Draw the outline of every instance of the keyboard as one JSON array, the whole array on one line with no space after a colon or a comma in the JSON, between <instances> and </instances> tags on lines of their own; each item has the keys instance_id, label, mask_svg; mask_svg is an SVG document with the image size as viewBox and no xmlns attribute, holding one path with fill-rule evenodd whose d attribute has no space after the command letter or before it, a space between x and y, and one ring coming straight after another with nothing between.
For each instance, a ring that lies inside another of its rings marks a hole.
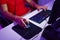
<instances>
[{"instance_id":1,"label":"keyboard","mask_svg":"<svg viewBox=\"0 0 60 40\"><path fill-rule=\"evenodd\" d=\"M25 29L20 27L21 26L17 25L11 28L15 31L15 32L24 38L28 40L29 39L30 39L43 30L39 27L35 25L30 22L29 25L30 27Z\"/></svg>"},{"instance_id":2,"label":"keyboard","mask_svg":"<svg viewBox=\"0 0 60 40\"><path fill-rule=\"evenodd\" d=\"M39 13L30 18L29 19L38 23L40 23L44 20L49 16L50 16L51 12L51 10L49 10L43 11L45 10L42 11Z\"/></svg>"}]
</instances>

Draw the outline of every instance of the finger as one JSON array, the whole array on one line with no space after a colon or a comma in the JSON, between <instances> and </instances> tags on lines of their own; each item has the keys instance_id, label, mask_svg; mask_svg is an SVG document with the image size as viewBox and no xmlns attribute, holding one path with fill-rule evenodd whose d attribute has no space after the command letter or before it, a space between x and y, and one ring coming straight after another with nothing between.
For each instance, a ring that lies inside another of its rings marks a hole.
<instances>
[{"instance_id":1,"label":"finger","mask_svg":"<svg viewBox=\"0 0 60 40\"><path fill-rule=\"evenodd\" d=\"M27 26L23 20L22 21L23 25L26 27Z\"/></svg>"},{"instance_id":2,"label":"finger","mask_svg":"<svg viewBox=\"0 0 60 40\"><path fill-rule=\"evenodd\" d=\"M38 8L37 10L39 11L39 10L43 8Z\"/></svg>"},{"instance_id":3,"label":"finger","mask_svg":"<svg viewBox=\"0 0 60 40\"><path fill-rule=\"evenodd\" d=\"M46 9L43 10L46 11Z\"/></svg>"},{"instance_id":4,"label":"finger","mask_svg":"<svg viewBox=\"0 0 60 40\"><path fill-rule=\"evenodd\" d=\"M22 20L23 19L18 19L20 20L17 20L18 25L20 25L20 27L25 28L25 26L26 26Z\"/></svg>"},{"instance_id":5,"label":"finger","mask_svg":"<svg viewBox=\"0 0 60 40\"><path fill-rule=\"evenodd\" d=\"M44 11L48 10L46 9L48 8L44 8Z\"/></svg>"},{"instance_id":6,"label":"finger","mask_svg":"<svg viewBox=\"0 0 60 40\"><path fill-rule=\"evenodd\" d=\"M30 22L26 19L24 19L22 20L26 23L28 23Z\"/></svg>"}]
</instances>

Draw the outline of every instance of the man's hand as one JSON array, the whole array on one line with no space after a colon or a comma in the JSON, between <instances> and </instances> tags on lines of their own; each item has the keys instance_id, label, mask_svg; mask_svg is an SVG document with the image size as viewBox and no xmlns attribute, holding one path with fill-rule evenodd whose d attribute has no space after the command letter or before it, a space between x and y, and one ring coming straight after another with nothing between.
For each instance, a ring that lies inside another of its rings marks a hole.
<instances>
[{"instance_id":1,"label":"man's hand","mask_svg":"<svg viewBox=\"0 0 60 40\"><path fill-rule=\"evenodd\" d=\"M47 6L43 6L39 5L32 0L26 0L31 6L37 8L38 10L43 9L46 11L47 10Z\"/></svg>"},{"instance_id":2,"label":"man's hand","mask_svg":"<svg viewBox=\"0 0 60 40\"><path fill-rule=\"evenodd\" d=\"M21 18L18 16L16 16L15 20L22 28L26 28L27 24L26 26L27 21L25 19Z\"/></svg>"},{"instance_id":3,"label":"man's hand","mask_svg":"<svg viewBox=\"0 0 60 40\"><path fill-rule=\"evenodd\" d=\"M39 5L36 7L38 10L43 9L46 11L48 7L46 6L41 6Z\"/></svg>"}]
</instances>

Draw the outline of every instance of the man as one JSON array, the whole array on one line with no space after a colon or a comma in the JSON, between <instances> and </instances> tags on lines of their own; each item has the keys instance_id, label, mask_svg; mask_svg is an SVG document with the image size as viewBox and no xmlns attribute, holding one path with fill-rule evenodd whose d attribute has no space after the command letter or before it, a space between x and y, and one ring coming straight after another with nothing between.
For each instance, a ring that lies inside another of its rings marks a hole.
<instances>
[{"instance_id":1,"label":"man","mask_svg":"<svg viewBox=\"0 0 60 40\"><path fill-rule=\"evenodd\" d=\"M0 0L0 4L2 8L3 12L3 14L2 12L3 16L10 20L17 22L19 25L25 28L26 25L24 21L23 22L24 19L21 17L31 11L31 9L30 8L25 6L26 4L27 3L28 3L33 7L37 8L38 10L42 8L45 10L47 7L45 6L41 6L37 4L32 0ZM25 21L26 21L27 20L25 20Z\"/></svg>"}]
</instances>

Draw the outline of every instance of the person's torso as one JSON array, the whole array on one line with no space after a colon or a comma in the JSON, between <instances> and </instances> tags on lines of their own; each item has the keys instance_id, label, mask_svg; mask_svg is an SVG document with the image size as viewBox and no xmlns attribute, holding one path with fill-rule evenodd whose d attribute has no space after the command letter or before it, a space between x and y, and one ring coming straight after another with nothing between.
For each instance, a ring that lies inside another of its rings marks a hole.
<instances>
[{"instance_id":1,"label":"person's torso","mask_svg":"<svg viewBox=\"0 0 60 40\"><path fill-rule=\"evenodd\" d=\"M14 14L14 13L19 16L21 16L25 14L29 11L29 8L25 6L25 0L7 0L8 9L10 12Z\"/></svg>"}]
</instances>

